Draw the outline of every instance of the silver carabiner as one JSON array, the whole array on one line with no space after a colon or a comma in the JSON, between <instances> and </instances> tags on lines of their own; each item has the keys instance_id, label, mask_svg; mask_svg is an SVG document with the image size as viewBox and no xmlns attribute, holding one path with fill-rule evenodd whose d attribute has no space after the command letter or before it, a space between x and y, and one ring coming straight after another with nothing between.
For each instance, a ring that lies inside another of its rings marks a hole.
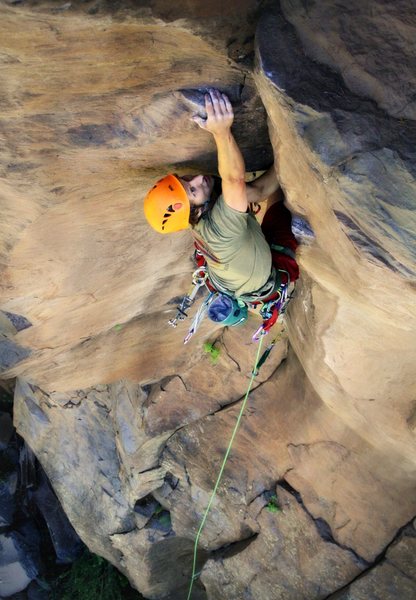
<instances>
[{"instance_id":1,"label":"silver carabiner","mask_svg":"<svg viewBox=\"0 0 416 600\"><path fill-rule=\"evenodd\" d=\"M189 316L185 311L190 308L194 301L197 294L199 290L205 283L208 277L207 271L205 267L200 267L193 273L192 278L192 282L193 288L191 292L185 296L183 298L180 305L178 307L176 316L168 321L168 324L175 328L177 325L178 321L182 321Z\"/></svg>"}]
</instances>

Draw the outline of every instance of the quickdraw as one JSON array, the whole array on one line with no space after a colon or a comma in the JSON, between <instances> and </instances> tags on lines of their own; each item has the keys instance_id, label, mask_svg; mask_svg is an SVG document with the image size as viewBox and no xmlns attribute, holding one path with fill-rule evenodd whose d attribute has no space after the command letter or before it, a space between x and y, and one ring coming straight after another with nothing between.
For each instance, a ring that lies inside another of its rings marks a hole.
<instances>
[{"instance_id":1,"label":"quickdraw","mask_svg":"<svg viewBox=\"0 0 416 600\"><path fill-rule=\"evenodd\" d=\"M289 294L289 288L290 284L288 275L286 271L287 277L287 282L280 287L277 297L264 303L263 307L260 310L260 314L263 320L262 324L256 331L252 337L252 341L259 341L260 336L267 334L276 322L283 320L283 316L285 312L289 302L293 296L294 286Z\"/></svg>"},{"instance_id":2,"label":"quickdraw","mask_svg":"<svg viewBox=\"0 0 416 600\"><path fill-rule=\"evenodd\" d=\"M209 306L213 300L215 296L215 292L210 291L207 297L201 305L196 314L193 321L188 333L184 339L184 344L188 343L191 338L197 330L200 324L204 318L208 310Z\"/></svg>"},{"instance_id":3,"label":"quickdraw","mask_svg":"<svg viewBox=\"0 0 416 600\"><path fill-rule=\"evenodd\" d=\"M198 292L201 287L205 285L208 277L208 273L205 266L201 266L193 273L192 280L192 286L189 293L183 297L181 304L177 308L177 312L176 316L168 321L168 324L175 328L177 327L177 323L184 320L188 317L187 310L191 307L194 302Z\"/></svg>"}]
</instances>

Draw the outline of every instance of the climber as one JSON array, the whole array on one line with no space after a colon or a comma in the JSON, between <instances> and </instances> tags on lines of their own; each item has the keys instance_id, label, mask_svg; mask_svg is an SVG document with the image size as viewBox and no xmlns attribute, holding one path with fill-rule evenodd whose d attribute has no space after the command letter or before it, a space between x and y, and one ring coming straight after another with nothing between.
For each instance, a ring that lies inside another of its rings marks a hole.
<instances>
[{"instance_id":1,"label":"climber","mask_svg":"<svg viewBox=\"0 0 416 600\"><path fill-rule=\"evenodd\" d=\"M212 89L205 96L206 119L194 115L193 120L203 129L212 134L217 145L219 178L212 175L181 176L169 175L158 182L146 196L144 204L145 215L150 225L159 233L169 233L190 227L197 250L205 259L211 284L218 291L235 298L253 296L262 299L270 297L278 284L296 280L299 274L295 256L297 243L291 229L291 214L284 205L284 197L273 166L252 183L246 183L244 160L231 131L234 116L232 106L226 95ZM249 206L268 200L268 207L261 226Z\"/></svg>"}]
</instances>

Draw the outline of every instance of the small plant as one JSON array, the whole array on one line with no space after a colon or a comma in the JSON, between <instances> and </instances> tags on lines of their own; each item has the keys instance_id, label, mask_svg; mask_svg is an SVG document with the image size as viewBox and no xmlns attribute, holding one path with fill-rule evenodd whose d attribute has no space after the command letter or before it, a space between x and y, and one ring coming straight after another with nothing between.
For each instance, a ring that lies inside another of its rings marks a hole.
<instances>
[{"instance_id":1,"label":"small plant","mask_svg":"<svg viewBox=\"0 0 416 600\"><path fill-rule=\"evenodd\" d=\"M274 513L281 512L281 507L280 507L278 499L276 495L272 495L269 499L269 500L266 506L266 509L270 512Z\"/></svg>"},{"instance_id":2,"label":"small plant","mask_svg":"<svg viewBox=\"0 0 416 600\"><path fill-rule=\"evenodd\" d=\"M210 355L211 360L213 364L216 364L220 355L220 348L215 348L214 344L213 344L209 342L205 342L203 346L204 351Z\"/></svg>"},{"instance_id":3,"label":"small plant","mask_svg":"<svg viewBox=\"0 0 416 600\"><path fill-rule=\"evenodd\" d=\"M51 597L54 600L121 600L139 598L139 594L130 588L128 580L114 567L103 558L86 551L76 560L68 571L58 577L53 586L53 591Z\"/></svg>"}]
</instances>

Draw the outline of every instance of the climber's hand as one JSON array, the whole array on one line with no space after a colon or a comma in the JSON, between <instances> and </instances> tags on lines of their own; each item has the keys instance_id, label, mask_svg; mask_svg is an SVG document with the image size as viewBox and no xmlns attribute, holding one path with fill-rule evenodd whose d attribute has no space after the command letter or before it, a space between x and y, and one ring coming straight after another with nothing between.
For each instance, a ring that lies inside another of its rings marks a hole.
<instances>
[{"instance_id":1,"label":"climber's hand","mask_svg":"<svg viewBox=\"0 0 416 600\"><path fill-rule=\"evenodd\" d=\"M205 96L205 106L207 114L206 120L198 116L194 116L193 119L201 128L213 134L214 136L226 133L230 130L234 117L233 109L230 101L226 95L215 89L210 89L208 93Z\"/></svg>"}]
</instances>

